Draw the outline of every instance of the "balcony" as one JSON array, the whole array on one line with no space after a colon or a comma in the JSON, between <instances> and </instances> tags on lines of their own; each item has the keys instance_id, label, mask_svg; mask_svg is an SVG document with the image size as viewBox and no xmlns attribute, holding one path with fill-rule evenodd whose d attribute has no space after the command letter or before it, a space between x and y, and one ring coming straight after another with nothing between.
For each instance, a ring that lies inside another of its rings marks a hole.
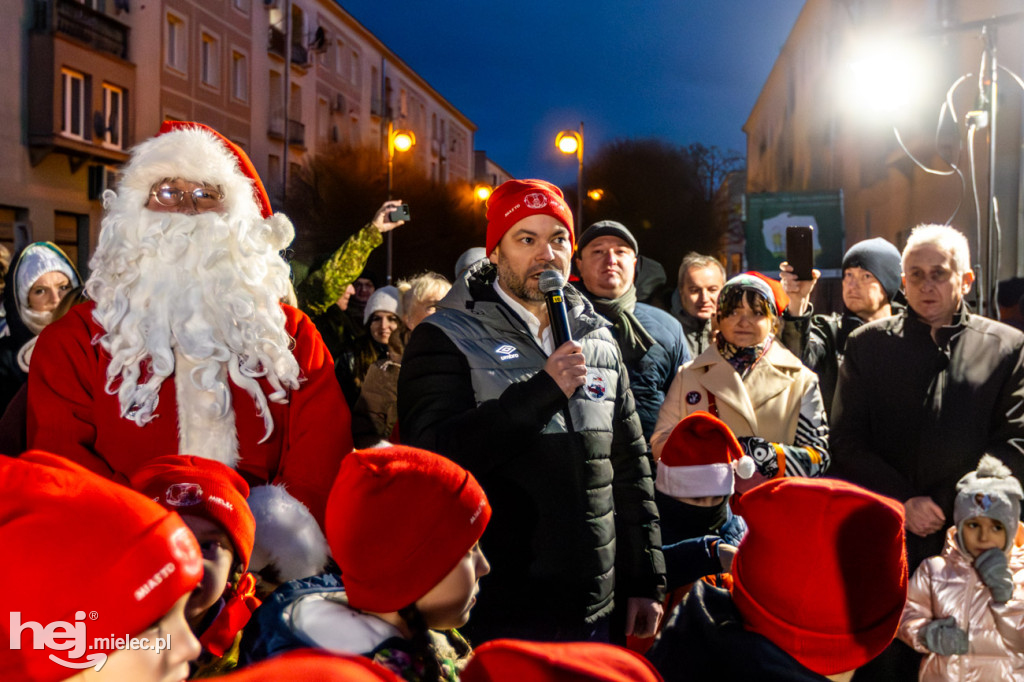
<instances>
[{"instance_id":1,"label":"balcony","mask_svg":"<svg viewBox=\"0 0 1024 682\"><path fill-rule=\"evenodd\" d=\"M126 61L128 57L129 28L123 24L74 0L34 0L35 32L53 32L73 39L96 51L113 55Z\"/></svg>"},{"instance_id":2,"label":"balcony","mask_svg":"<svg viewBox=\"0 0 1024 682\"><path fill-rule=\"evenodd\" d=\"M305 147L305 125L300 121L292 119L287 119L287 140L288 144L301 147ZM285 119L279 116L276 116L271 118L268 128L268 136L279 140L285 138Z\"/></svg>"},{"instance_id":3,"label":"balcony","mask_svg":"<svg viewBox=\"0 0 1024 682\"><path fill-rule=\"evenodd\" d=\"M268 52L284 59L285 55L285 36L284 32L274 27L269 28L268 48ZM300 66L307 66L309 63L309 50L300 44L293 43L291 47L291 63Z\"/></svg>"}]
</instances>

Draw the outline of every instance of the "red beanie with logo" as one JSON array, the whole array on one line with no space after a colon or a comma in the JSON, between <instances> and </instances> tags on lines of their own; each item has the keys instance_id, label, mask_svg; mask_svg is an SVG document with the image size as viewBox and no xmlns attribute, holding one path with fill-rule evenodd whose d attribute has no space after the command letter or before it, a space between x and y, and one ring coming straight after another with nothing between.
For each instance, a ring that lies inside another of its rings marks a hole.
<instances>
[{"instance_id":1,"label":"red beanie with logo","mask_svg":"<svg viewBox=\"0 0 1024 682\"><path fill-rule=\"evenodd\" d=\"M351 655L345 655L313 649L301 649L289 652L236 671L220 678L225 682L278 682L282 680L300 680L306 682L401 682L401 678L386 668L364 657Z\"/></svg>"},{"instance_id":2,"label":"red beanie with logo","mask_svg":"<svg viewBox=\"0 0 1024 682\"><path fill-rule=\"evenodd\" d=\"M746 520L749 530L734 559L732 597L742 616L744 627L765 637L809 669L825 677L859 668L882 652L895 637L906 599L908 582L904 532L904 511L899 503L846 482L827 479L784 478L768 481L741 495L733 509Z\"/></svg>"},{"instance_id":3,"label":"red beanie with logo","mask_svg":"<svg viewBox=\"0 0 1024 682\"><path fill-rule=\"evenodd\" d=\"M255 532L255 520L246 500L249 494L249 486L239 473L220 462L202 457L186 455L166 455L152 459L129 476L131 486L169 510L205 518L221 527L232 540L237 559L247 568L253 549Z\"/></svg>"},{"instance_id":4,"label":"red beanie with logo","mask_svg":"<svg viewBox=\"0 0 1024 682\"><path fill-rule=\"evenodd\" d=\"M498 245L504 235L511 227L524 218L539 214L552 216L565 225L569 232L570 248L574 242L574 225L572 213L565 201L562 191L556 186L543 180L533 179L509 180L499 186L488 199L486 217L488 221L486 239L486 251L489 255Z\"/></svg>"},{"instance_id":5,"label":"red beanie with logo","mask_svg":"<svg viewBox=\"0 0 1024 682\"><path fill-rule=\"evenodd\" d=\"M341 570L349 603L357 609L383 613L398 611L420 599L450 573L480 538L491 516L491 509L484 493L474 477L462 467L442 456L413 447L393 446L351 452L344 458L328 499L325 521L325 534L333 556Z\"/></svg>"},{"instance_id":6,"label":"red beanie with logo","mask_svg":"<svg viewBox=\"0 0 1024 682\"><path fill-rule=\"evenodd\" d=\"M734 473L745 479L750 479L756 469L753 459L747 455L727 425L715 416L703 411L697 411L687 416L678 423L666 441L659 460L655 488L665 494L677 498L695 498L733 495L734 490Z\"/></svg>"},{"instance_id":7,"label":"red beanie with logo","mask_svg":"<svg viewBox=\"0 0 1024 682\"><path fill-rule=\"evenodd\" d=\"M463 682L518 682L526 680L533 682L660 682L662 677L647 660L633 651L609 644L590 642L553 643L500 639L488 642L475 649L473 656L460 677Z\"/></svg>"},{"instance_id":8,"label":"red beanie with logo","mask_svg":"<svg viewBox=\"0 0 1024 682\"><path fill-rule=\"evenodd\" d=\"M4 613L0 634L7 646L0 650L0 680L28 679L46 682L67 679L75 670L52 661L50 655L67 662L98 664L116 650L114 642L94 639L138 636L167 614L174 604L199 584L203 570L199 547L182 519L133 490L99 476L59 456L31 450L18 458L0 457L0 546L4 547L7 559L0 563L0 584L4 585Z\"/></svg>"}]
</instances>

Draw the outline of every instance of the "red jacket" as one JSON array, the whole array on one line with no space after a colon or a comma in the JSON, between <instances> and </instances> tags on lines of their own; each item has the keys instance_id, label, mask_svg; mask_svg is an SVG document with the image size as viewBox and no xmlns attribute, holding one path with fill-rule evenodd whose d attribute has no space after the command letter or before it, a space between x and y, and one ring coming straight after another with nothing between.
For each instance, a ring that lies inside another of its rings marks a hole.
<instances>
[{"instance_id":1,"label":"red jacket","mask_svg":"<svg viewBox=\"0 0 1024 682\"><path fill-rule=\"evenodd\" d=\"M178 423L175 384L172 376L163 382L154 419L142 428L120 415L118 396L106 393L106 371L111 358L95 340L105 332L92 318L94 303L76 306L40 334L29 379L27 432L28 446L60 454L102 475L127 483L125 476L150 458L178 452ZM259 443L266 429L249 394L230 383L241 460L236 467L251 485L283 482L291 494L306 505L322 527L326 500L343 456L352 449L350 414L334 374L333 363L320 335L306 314L285 304L286 331L295 341L292 351L300 367L300 388L290 393L288 404L268 403L274 426L267 442ZM267 393L270 386L261 380Z\"/></svg>"}]
</instances>

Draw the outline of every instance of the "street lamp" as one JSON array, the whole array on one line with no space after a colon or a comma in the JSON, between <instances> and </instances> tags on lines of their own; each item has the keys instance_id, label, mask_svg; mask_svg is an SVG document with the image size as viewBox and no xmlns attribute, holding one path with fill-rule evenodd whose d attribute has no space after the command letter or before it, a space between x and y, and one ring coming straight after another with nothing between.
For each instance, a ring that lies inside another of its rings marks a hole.
<instances>
[{"instance_id":1,"label":"street lamp","mask_svg":"<svg viewBox=\"0 0 1024 682\"><path fill-rule=\"evenodd\" d=\"M493 189L490 185L484 184L479 184L473 189L474 196L478 201L484 202L488 199L493 191Z\"/></svg>"},{"instance_id":2,"label":"street lamp","mask_svg":"<svg viewBox=\"0 0 1024 682\"><path fill-rule=\"evenodd\" d=\"M415 135L412 131L401 129L395 129L390 119L387 126L387 200L392 199L393 176L393 164L395 152L408 152L416 143ZM386 282L390 285L392 281L393 241L393 230L386 232Z\"/></svg>"},{"instance_id":3,"label":"street lamp","mask_svg":"<svg viewBox=\"0 0 1024 682\"><path fill-rule=\"evenodd\" d=\"M599 201L603 199L604 195L604 189L592 189L587 192L587 196L594 201Z\"/></svg>"},{"instance_id":4,"label":"street lamp","mask_svg":"<svg viewBox=\"0 0 1024 682\"><path fill-rule=\"evenodd\" d=\"M582 229L583 219L583 205L582 201L583 191L583 163L584 141L584 125L581 120L578 131L570 130L563 130L557 134L555 142L557 148L563 153L568 155L575 154L578 160L577 197L577 229Z\"/></svg>"}]
</instances>

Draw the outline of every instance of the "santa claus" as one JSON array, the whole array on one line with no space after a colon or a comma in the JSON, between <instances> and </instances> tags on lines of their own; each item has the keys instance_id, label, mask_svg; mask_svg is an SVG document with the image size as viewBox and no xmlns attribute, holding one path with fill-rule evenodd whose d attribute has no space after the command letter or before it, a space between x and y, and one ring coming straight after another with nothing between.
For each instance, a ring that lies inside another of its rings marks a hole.
<instances>
[{"instance_id":1,"label":"santa claus","mask_svg":"<svg viewBox=\"0 0 1024 682\"><path fill-rule=\"evenodd\" d=\"M166 122L158 135L134 148L116 191L104 193L105 218L85 290L93 302L75 307L40 336L28 385L28 447L56 452L103 475L127 482L127 475L152 458L171 453L201 455L235 467L254 487L250 500L258 525L254 564L274 563L286 579L317 569L325 547L321 538L305 509L321 524L327 496L343 455L351 449L350 417L334 374L332 359L307 315L282 302L292 296L288 265L279 254L295 237L290 220L272 212L267 194L245 152L210 128L194 123ZM306 540L295 545L291 537L297 532Z\"/></svg>"}]
</instances>

